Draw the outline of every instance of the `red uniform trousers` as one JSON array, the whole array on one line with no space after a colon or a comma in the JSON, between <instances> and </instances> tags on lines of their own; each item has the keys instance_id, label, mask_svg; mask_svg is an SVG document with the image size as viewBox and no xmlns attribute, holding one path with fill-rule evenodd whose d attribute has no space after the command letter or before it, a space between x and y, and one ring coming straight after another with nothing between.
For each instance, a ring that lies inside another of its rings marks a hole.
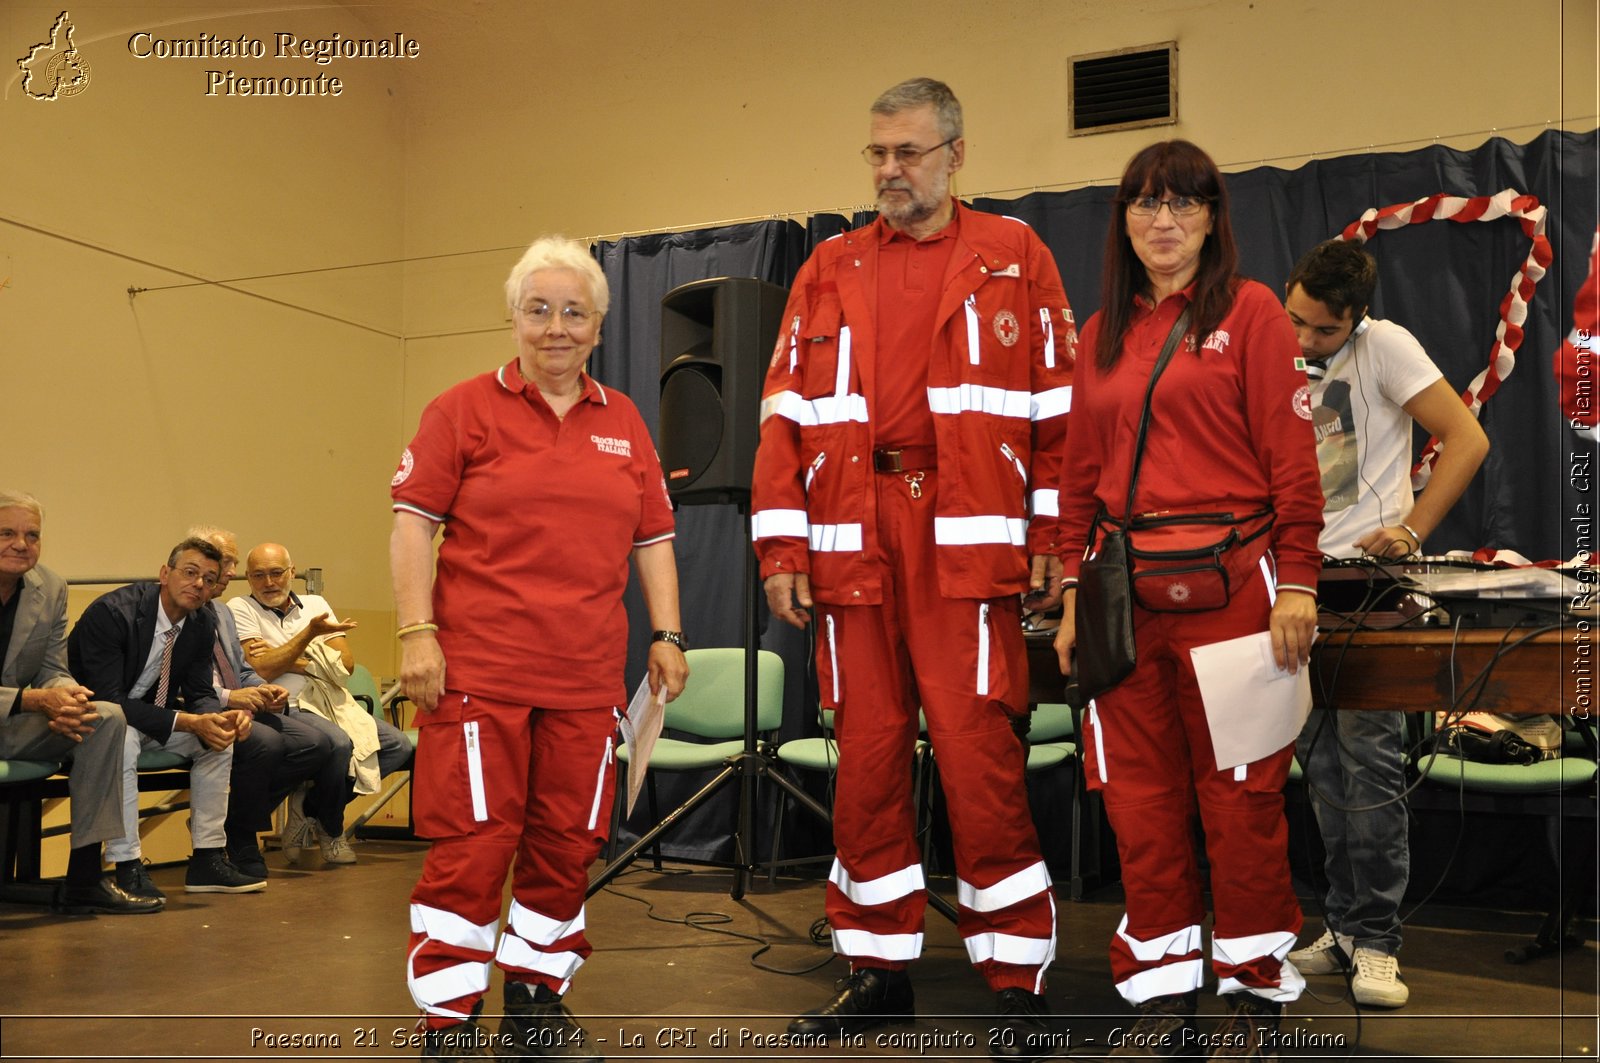
<instances>
[{"instance_id":1,"label":"red uniform trousers","mask_svg":"<svg viewBox=\"0 0 1600 1063\"><path fill-rule=\"evenodd\" d=\"M1024 748L1011 729L1010 716L1025 711L1028 672L1016 598L982 601L941 597L935 570L933 515L937 478L927 471L915 499L902 473L876 475L879 539L885 546L882 606L820 607L817 652L823 703L833 705L840 752L834 818L836 852L825 904L835 949L858 966L902 969L921 952L926 889L916 833L911 768L922 708L949 808L959 887L958 928L972 961L995 991L1015 986L1039 992L1055 948L1055 909L1051 881L1041 857L1024 784Z\"/></svg>"},{"instance_id":2,"label":"red uniform trousers","mask_svg":"<svg viewBox=\"0 0 1600 1063\"><path fill-rule=\"evenodd\" d=\"M1151 612L1135 606L1137 668L1125 681L1093 703L1085 730L1088 786L1101 790L1118 845L1127 911L1110 944L1111 967L1117 989L1130 1004L1197 989L1204 981L1200 927L1204 915L1203 888L1192 843L1196 809L1204 829L1215 912L1211 957L1221 992L1245 990L1275 1001L1296 1000L1304 986L1303 977L1285 958L1301 926L1302 915L1291 884L1282 793L1293 752L1292 744L1261 761L1218 771L1189 648L1266 630L1270 608L1268 584L1256 577L1237 589L1226 608L1196 613Z\"/></svg>"},{"instance_id":3,"label":"red uniform trousers","mask_svg":"<svg viewBox=\"0 0 1600 1063\"><path fill-rule=\"evenodd\" d=\"M613 738L618 716L614 707L577 710L544 710L447 691L434 712L422 716L415 768L413 813L417 833L434 839L412 897L407 986L434 1029L465 1019L488 987L491 958L506 972L507 981L542 984L560 994L592 950L584 934L584 905L589 870L607 831L614 788ZM513 902L496 950L504 883L514 857Z\"/></svg>"}]
</instances>

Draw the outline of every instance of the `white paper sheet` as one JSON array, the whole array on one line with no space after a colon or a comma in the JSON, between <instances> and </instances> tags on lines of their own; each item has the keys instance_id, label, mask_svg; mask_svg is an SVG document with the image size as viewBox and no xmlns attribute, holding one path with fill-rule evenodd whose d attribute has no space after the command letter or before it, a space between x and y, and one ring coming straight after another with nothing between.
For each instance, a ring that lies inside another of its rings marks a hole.
<instances>
[{"instance_id":1,"label":"white paper sheet","mask_svg":"<svg viewBox=\"0 0 1600 1063\"><path fill-rule=\"evenodd\" d=\"M1236 768L1277 752L1296 739L1310 711L1312 702L1308 667L1302 664L1294 674L1278 669L1273 657L1270 632L1263 632L1192 648L1190 652L1203 700L1218 769Z\"/></svg>"},{"instance_id":2,"label":"white paper sheet","mask_svg":"<svg viewBox=\"0 0 1600 1063\"><path fill-rule=\"evenodd\" d=\"M659 696L652 696L647 677L641 681L620 724L623 739L629 748L626 814L631 815L642 787L654 745L663 727L666 689L664 683Z\"/></svg>"}]
</instances>

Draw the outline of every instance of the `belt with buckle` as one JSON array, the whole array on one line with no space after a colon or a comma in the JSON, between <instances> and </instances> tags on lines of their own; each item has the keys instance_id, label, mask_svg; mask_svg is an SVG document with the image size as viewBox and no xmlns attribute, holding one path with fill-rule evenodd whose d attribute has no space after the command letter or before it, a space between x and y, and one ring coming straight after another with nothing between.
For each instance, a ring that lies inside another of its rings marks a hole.
<instances>
[{"instance_id":1,"label":"belt with buckle","mask_svg":"<svg viewBox=\"0 0 1600 1063\"><path fill-rule=\"evenodd\" d=\"M895 473L913 470L924 470L937 468L937 448L933 446L906 446L895 448L879 448L872 451L873 469L880 473Z\"/></svg>"}]
</instances>

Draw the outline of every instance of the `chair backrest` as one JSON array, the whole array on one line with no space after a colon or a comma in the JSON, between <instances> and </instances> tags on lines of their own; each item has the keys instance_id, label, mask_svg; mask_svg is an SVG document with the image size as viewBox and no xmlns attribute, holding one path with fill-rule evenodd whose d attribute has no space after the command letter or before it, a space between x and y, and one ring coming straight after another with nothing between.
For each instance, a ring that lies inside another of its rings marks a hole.
<instances>
[{"instance_id":1,"label":"chair backrest","mask_svg":"<svg viewBox=\"0 0 1600 1063\"><path fill-rule=\"evenodd\" d=\"M726 739L742 736L744 729L745 681L745 654L742 648L704 648L688 650L686 654L690 675L683 692L665 707L665 727L705 738ZM775 731L782 723L784 682L783 660L773 651L760 650L757 661L757 730L763 732Z\"/></svg>"},{"instance_id":2,"label":"chair backrest","mask_svg":"<svg viewBox=\"0 0 1600 1063\"><path fill-rule=\"evenodd\" d=\"M1072 715L1069 706L1062 704L1041 703L1037 705L1032 715L1027 740L1030 744L1045 743L1072 736L1074 732Z\"/></svg>"},{"instance_id":3,"label":"chair backrest","mask_svg":"<svg viewBox=\"0 0 1600 1063\"><path fill-rule=\"evenodd\" d=\"M382 718L381 696L372 673L364 664L356 663L347 684L348 692L374 716Z\"/></svg>"}]
</instances>

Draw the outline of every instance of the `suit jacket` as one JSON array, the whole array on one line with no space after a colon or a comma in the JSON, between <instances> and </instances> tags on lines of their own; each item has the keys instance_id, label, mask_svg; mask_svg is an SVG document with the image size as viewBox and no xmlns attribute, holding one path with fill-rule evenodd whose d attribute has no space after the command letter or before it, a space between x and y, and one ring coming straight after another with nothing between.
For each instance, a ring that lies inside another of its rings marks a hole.
<instances>
[{"instance_id":1,"label":"suit jacket","mask_svg":"<svg viewBox=\"0 0 1600 1063\"><path fill-rule=\"evenodd\" d=\"M216 641L238 678L238 685L235 689L265 685L265 682L253 668L245 657L238 634L237 625L230 608L224 606L219 608L214 600L203 607L216 623ZM212 686L220 702L225 698L227 689L215 681Z\"/></svg>"},{"instance_id":2,"label":"suit jacket","mask_svg":"<svg viewBox=\"0 0 1600 1063\"><path fill-rule=\"evenodd\" d=\"M130 697L128 691L136 684L149 655L155 632L160 587L154 582L140 582L111 591L92 602L72 630L68 640L69 667L78 680L94 691L94 698L120 704L130 725L162 744L172 735L177 710ZM202 607L189 615L174 644L169 705L181 699L185 712L200 713L219 711L221 707L212 687L212 649L216 629L214 616Z\"/></svg>"},{"instance_id":3,"label":"suit jacket","mask_svg":"<svg viewBox=\"0 0 1600 1063\"><path fill-rule=\"evenodd\" d=\"M0 722L9 716L22 687L40 688L72 684L74 680L68 670L66 646L67 593L65 581L41 565L23 574L17 593L22 596L18 602L10 645L0 648Z\"/></svg>"}]
</instances>

